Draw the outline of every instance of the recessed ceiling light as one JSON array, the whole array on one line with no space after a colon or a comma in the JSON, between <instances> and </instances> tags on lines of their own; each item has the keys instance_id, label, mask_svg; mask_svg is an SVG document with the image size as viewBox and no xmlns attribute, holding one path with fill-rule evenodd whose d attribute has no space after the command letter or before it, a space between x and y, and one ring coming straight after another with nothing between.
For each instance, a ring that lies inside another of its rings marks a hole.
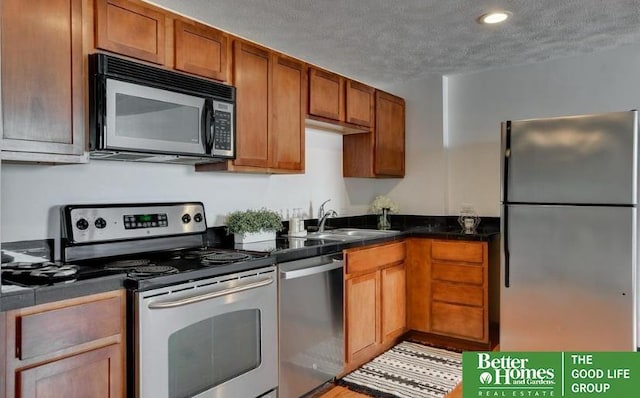
<instances>
[{"instance_id":1,"label":"recessed ceiling light","mask_svg":"<svg viewBox=\"0 0 640 398\"><path fill-rule=\"evenodd\" d=\"M507 11L496 11L494 12L486 13L477 18L477 22L484 24L495 24L503 22L508 19L511 15L511 13Z\"/></svg>"}]
</instances>

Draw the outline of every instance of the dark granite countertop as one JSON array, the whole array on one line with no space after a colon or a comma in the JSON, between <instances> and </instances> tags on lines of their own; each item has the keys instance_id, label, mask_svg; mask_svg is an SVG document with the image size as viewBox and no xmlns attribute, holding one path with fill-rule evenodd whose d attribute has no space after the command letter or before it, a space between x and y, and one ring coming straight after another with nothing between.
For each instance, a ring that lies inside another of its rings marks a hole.
<instances>
[{"instance_id":1,"label":"dark granite countertop","mask_svg":"<svg viewBox=\"0 0 640 398\"><path fill-rule=\"evenodd\" d=\"M499 218L485 218L475 234L466 234L460 228L455 217L391 215L391 228L397 232L381 237L344 241L291 238L279 236L276 241L276 248L270 255L277 263L339 252L345 249L395 241L410 237L415 237L480 241L489 241L499 238ZM123 288L126 275L117 274L67 283L63 282L42 286L23 288L3 286L0 296L0 310L4 311L118 289ZM359 216L328 219L327 228L375 228L376 215ZM229 247L229 237L222 237L224 228L217 227L211 236L218 235L209 244L213 247ZM307 220L307 225L311 226L315 224L315 220Z\"/></svg>"},{"instance_id":2,"label":"dark granite countertop","mask_svg":"<svg viewBox=\"0 0 640 398\"><path fill-rule=\"evenodd\" d=\"M47 285L32 287L21 287L10 285L2 285L2 291L0 295L0 310L5 311L27 307L40 304L105 292L122 288L124 284L126 274L116 274L112 275L70 282L60 282Z\"/></svg>"},{"instance_id":3,"label":"dark granite countertop","mask_svg":"<svg viewBox=\"0 0 640 398\"><path fill-rule=\"evenodd\" d=\"M490 241L499 237L499 231L491 227L485 229L481 228L473 234L464 233L460 228L452 228L444 226L412 226L402 230L397 229L395 233L391 233L383 237L367 238L345 241L310 239L302 237L291 237L281 236L276 239L276 250L272 253L278 263L339 252L345 249L395 241L410 237L473 241Z\"/></svg>"}]
</instances>

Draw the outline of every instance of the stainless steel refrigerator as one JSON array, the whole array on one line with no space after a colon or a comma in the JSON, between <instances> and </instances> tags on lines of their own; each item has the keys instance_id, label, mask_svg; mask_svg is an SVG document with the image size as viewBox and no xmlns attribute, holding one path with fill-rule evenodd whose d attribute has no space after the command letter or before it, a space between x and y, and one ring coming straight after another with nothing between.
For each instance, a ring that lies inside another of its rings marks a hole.
<instances>
[{"instance_id":1,"label":"stainless steel refrigerator","mask_svg":"<svg viewBox=\"0 0 640 398\"><path fill-rule=\"evenodd\" d=\"M638 346L637 260L638 240L638 111L601 114L503 122L502 127L502 250L500 304L500 351L635 351Z\"/></svg>"}]
</instances>

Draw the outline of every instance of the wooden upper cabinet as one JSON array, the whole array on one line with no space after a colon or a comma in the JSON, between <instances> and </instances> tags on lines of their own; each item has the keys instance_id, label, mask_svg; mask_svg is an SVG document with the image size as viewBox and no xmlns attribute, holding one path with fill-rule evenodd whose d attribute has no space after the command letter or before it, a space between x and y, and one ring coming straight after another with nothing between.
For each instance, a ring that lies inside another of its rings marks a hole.
<instances>
[{"instance_id":1,"label":"wooden upper cabinet","mask_svg":"<svg viewBox=\"0 0 640 398\"><path fill-rule=\"evenodd\" d=\"M378 175L403 177L405 172L405 104L403 99L381 91L376 91L376 115L375 140L374 173Z\"/></svg>"},{"instance_id":2,"label":"wooden upper cabinet","mask_svg":"<svg viewBox=\"0 0 640 398\"><path fill-rule=\"evenodd\" d=\"M374 122L375 92L374 88L348 79L346 86L346 122L366 127L372 127Z\"/></svg>"},{"instance_id":3,"label":"wooden upper cabinet","mask_svg":"<svg viewBox=\"0 0 640 398\"><path fill-rule=\"evenodd\" d=\"M142 2L125 0L95 0L95 19L96 47L121 54L158 64L165 64L165 24L166 14L159 9L149 6Z\"/></svg>"},{"instance_id":4,"label":"wooden upper cabinet","mask_svg":"<svg viewBox=\"0 0 640 398\"><path fill-rule=\"evenodd\" d=\"M175 63L175 69L195 74L224 82L228 80L227 75L227 58L228 42L227 35L220 31L205 25L193 22L189 22L179 19L175 19L174 24L174 29L175 37L174 41Z\"/></svg>"},{"instance_id":5,"label":"wooden upper cabinet","mask_svg":"<svg viewBox=\"0 0 640 398\"><path fill-rule=\"evenodd\" d=\"M321 117L337 121L345 121L345 107L344 103L345 99L345 79L339 75L312 67L309 67L309 115Z\"/></svg>"},{"instance_id":6,"label":"wooden upper cabinet","mask_svg":"<svg viewBox=\"0 0 640 398\"><path fill-rule=\"evenodd\" d=\"M232 80L236 90L236 158L232 161L195 166L197 171L228 171L258 173L298 173L305 170L305 122L307 99L307 79L306 64L301 61L241 40L234 40L233 45Z\"/></svg>"},{"instance_id":7,"label":"wooden upper cabinet","mask_svg":"<svg viewBox=\"0 0 640 398\"><path fill-rule=\"evenodd\" d=\"M233 68L233 83L236 89L236 157L234 162L235 166L251 166L265 168L269 168L269 159L268 134L270 122L269 111L269 74L271 58L268 50L242 41L235 41L233 52L234 59Z\"/></svg>"},{"instance_id":8,"label":"wooden upper cabinet","mask_svg":"<svg viewBox=\"0 0 640 398\"><path fill-rule=\"evenodd\" d=\"M269 143L271 154L270 167L283 170L304 171L305 149L305 115L307 92L306 88L307 84L306 67L305 63L279 54L272 54L271 113L272 119L269 137Z\"/></svg>"},{"instance_id":9,"label":"wooden upper cabinet","mask_svg":"<svg viewBox=\"0 0 640 398\"><path fill-rule=\"evenodd\" d=\"M375 118L374 127L369 134L361 134L345 135L343 139L343 176L348 177L404 177L405 171L405 104L402 98L381 91L375 90Z\"/></svg>"},{"instance_id":10,"label":"wooden upper cabinet","mask_svg":"<svg viewBox=\"0 0 640 398\"><path fill-rule=\"evenodd\" d=\"M21 0L3 0L2 5L1 39L2 75L2 87L3 159L8 160L77 162L85 160L84 155L84 88L82 42L82 26L83 0L36 0L26 3Z\"/></svg>"}]
</instances>

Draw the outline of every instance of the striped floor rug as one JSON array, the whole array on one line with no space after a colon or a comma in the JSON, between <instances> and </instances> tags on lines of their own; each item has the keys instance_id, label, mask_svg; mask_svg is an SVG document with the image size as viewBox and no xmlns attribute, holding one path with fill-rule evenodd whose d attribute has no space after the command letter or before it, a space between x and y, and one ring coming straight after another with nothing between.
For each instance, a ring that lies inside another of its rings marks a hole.
<instances>
[{"instance_id":1,"label":"striped floor rug","mask_svg":"<svg viewBox=\"0 0 640 398\"><path fill-rule=\"evenodd\" d=\"M393 397L412 398L442 398L455 387L462 379L462 357L460 353L405 341L397 345L351 373L339 380L337 384L342 385L354 391L381 398Z\"/></svg>"}]
</instances>

